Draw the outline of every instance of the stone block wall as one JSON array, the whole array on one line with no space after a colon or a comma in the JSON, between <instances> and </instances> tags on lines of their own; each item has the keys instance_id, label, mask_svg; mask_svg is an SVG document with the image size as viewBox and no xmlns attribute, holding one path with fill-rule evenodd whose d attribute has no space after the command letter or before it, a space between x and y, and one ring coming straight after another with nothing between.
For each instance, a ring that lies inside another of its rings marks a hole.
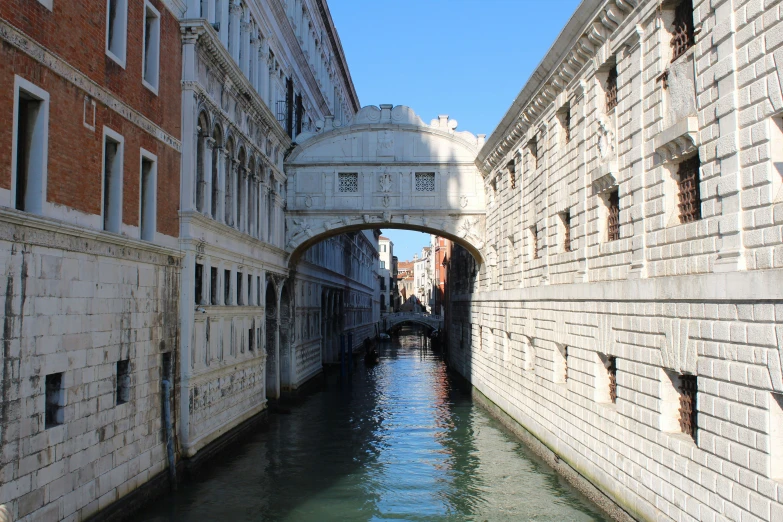
<instances>
[{"instance_id":1,"label":"stone block wall","mask_svg":"<svg viewBox=\"0 0 783 522\"><path fill-rule=\"evenodd\" d=\"M0 502L15 520L81 520L123 497L165 469L166 459L162 412L163 357L168 356L173 372L178 346L179 259L148 244L120 240L105 234L87 234L13 211L1 211L3 224L0 228L0 264L4 277L0 290L0 303L3 314L0 426ZM59 413L47 420L47 386L57 374L56 402Z\"/></svg>"}]
</instances>

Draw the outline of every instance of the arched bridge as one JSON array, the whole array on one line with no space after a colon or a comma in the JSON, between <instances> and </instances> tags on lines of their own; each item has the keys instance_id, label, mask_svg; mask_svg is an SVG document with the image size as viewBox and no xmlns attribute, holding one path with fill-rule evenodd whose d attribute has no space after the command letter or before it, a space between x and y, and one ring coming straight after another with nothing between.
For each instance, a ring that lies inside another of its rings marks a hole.
<instances>
[{"instance_id":1,"label":"arched bridge","mask_svg":"<svg viewBox=\"0 0 783 522\"><path fill-rule=\"evenodd\" d=\"M308 247L330 236L363 229L411 229L443 236L461 244L481 263L485 238L485 203L483 178L474 161L484 138L467 132L456 132L457 122L442 115L428 125L407 106L382 105L363 107L348 126L334 127L329 119L321 132L298 135L296 146L286 160L287 181L286 248L291 255L291 263L295 264Z\"/></svg>"},{"instance_id":2,"label":"arched bridge","mask_svg":"<svg viewBox=\"0 0 783 522\"><path fill-rule=\"evenodd\" d=\"M405 323L422 325L434 330L443 327L443 317L417 312L399 312L388 314L382 318L384 330L388 331L395 326Z\"/></svg>"}]
</instances>

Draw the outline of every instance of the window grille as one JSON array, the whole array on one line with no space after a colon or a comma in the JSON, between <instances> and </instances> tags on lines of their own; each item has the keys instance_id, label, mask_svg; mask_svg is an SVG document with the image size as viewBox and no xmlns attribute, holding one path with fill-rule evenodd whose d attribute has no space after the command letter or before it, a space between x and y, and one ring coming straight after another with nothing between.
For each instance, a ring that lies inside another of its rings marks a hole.
<instances>
[{"instance_id":1,"label":"window grille","mask_svg":"<svg viewBox=\"0 0 783 522\"><path fill-rule=\"evenodd\" d=\"M678 178L679 217L681 223L689 223L701 219L701 208L699 182L699 175L700 161L698 156L691 159L681 162L678 169Z\"/></svg>"},{"instance_id":2,"label":"window grille","mask_svg":"<svg viewBox=\"0 0 783 522\"><path fill-rule=\"evenodd\" d=\"M435 191L435 173L415 173L415 191Z\"/></svg>"},{"instance_id":3,"label":"window grille","mask_svg":"<svg viewBox=\"0 0 783 522\"><path fill-rule=\"evenodd\" d=\"M616 65L609 70L605 86L606 102L606 111L607 113L613 110L618 104L618 99L617 92L618 88L617 83L617 72Z\"/></svg>"},{"instance_id":4,"label":"window grille","mask_svg":"<svg viewBox=\"0 0 783 522\"><path fill-rule=\"evenodd\" d=\"M609 393L610 399L612 403L616 403L617 397L617 384L616 375L617 371L616 362L616 357L609 357L608 366L607 370L609 375Z\"/></svg>"},{"instance_id":5,"label":"window grille","mask_svg":"<svg viewBox=\"0 0 783 522\"><path fill-rule=\"evenodd\" d=\"M531 151L534 157L535 161L535 169L539 168L540 164L539 148L537 140L534 140L531 145Z\"/></svg>"},{"instance_id":6,"label":"window grille","mask_svg":"<svg viewBox=\"0 0 783 522\"><path fill-rule=\"evenodd\" d=\"M619 195L619 190L614 190L609 194L607 204L608 202L608 240L613 241L620 238L620 223L619 216L620 212Z\"/></svg>"},{"instance_id":7,"label":"window grille","mask_svg":"<svg viewBox=\"0 0 783 522\"><path fill-rule=\"evenodd\" d=\"M535 226L530 229L531 231L533 247L533 259L538 259L539 258L538 235L537 226Z\"/></svg>"},{"instance_id":8,"label":"window grille","mask_svg":"<svg viewBox=\"0 0 783 522\"><path fill-rule=\"evenodd\" d=\"M55 426L64 424L64 419L65 394L62 384L63 373L58 373L54 374L46 375L45 380L45 392L46 396L45 409L45 428L49 428Z\"/></svg>"},{"instance_id":9,"label":"window grille","mask_svg":"<svg viewBox=\"0 0 783 522\"><path fill-rule=\"evenodd\" d=\"M679 407L680 418L679 422L682 432L689 435L695 439L696 434L697 420L696 398L697 394L697 377L694 375L680 375L680 409Z\"/></svg>"},{"instance_id":10,"label":"window grille","mask_svg":"<svg viewBox=\"0 0 783 522\"><path fill-rule=\"evenodd\" d=\"M286 122L287 110L287 104L286 100L276 101L276 119L280 124L284 126Z\"/></svg>"},{"instance_id":11,"label":"window grille","mask_svg":"<svg viewBox=\"0 0 783 522\"><path fill-rule=\"evenodd\" d=\"M339 173L339 192L348 193L354 193L358 192L358 173Z\"/></svg>"},{"instance_id":12,"label":"window grille","mask_svg":"<svg viewBox=\"0 0 783 522\"><path fill-rule=\"evenodd\" d=\"M564 382L568 382L568 375L569 371L568 364L568 346L564 346L563 353L564 375L563 374Z\"/></svg>"},{"instance_id":13,"label":"window grille","mask_svg":"<svg viewBox=\"0 0 783 522\"><path fill-rule=\"evenodd\" d=\"M561 218L563 223L564 229L564 252L571 252L571 233L570 214L570 210L561 214Z\"/></svg>"},{"instance_id":14,"label":"window grille","mask_svg":"<svg viewBox=\"0 0 783 522\"><path fill-rule=\"evenodd\" d=\"M569 108L563 115L563 123L565 135L565 143L569 143L571 139L571 113Z\"/></svg>"},{"instance_id":15,"label":"window grille","mask_svg":"<svg viewBox=\"0 0 783 522\"><path fill-rule=\"evenodd\" d=\"M672 62L684 54L688 49L694 45L693 0L684 0L676 7L673 28L673 35L670 43L672 48L673 53Z\"/></svg>"},{"instance_id":16,"label":"window grille","mask_svg":"<svg viewBox=\"0 0 783 522\"><path fill-rule=\"evenodd\" d=\"M516 182L515 161L511 161L507 164L507 168L509 176L509 180L510 188L513 189L515 188Z\"/></svg>"}]
</instances>

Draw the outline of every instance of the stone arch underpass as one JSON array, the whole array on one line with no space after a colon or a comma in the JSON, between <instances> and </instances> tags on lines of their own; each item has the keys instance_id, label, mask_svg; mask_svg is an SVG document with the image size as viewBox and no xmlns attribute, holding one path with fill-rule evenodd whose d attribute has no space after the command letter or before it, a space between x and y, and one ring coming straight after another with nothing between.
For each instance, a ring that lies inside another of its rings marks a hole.
<instances>
[{"instance_id":1,"label":"stone arch underpass","mask_svg":"<svg viewBox=\"0 0 783 522\"><path fill-rule=\"evenodd\" d=\"M485 199L483 178L474 161L484 137L456 130L457 122L444 115L427 124L407 106L380 105L363 107L348 126L334 127L328 119L321 131L297 136L297 145L287 158L286 227L286 250L290 253L289 266L295 266L301 256L310 246L331 236L364 229L407 229L440 235L461 244L481 263L485 234Z\"/></svg>"}]
</instances>

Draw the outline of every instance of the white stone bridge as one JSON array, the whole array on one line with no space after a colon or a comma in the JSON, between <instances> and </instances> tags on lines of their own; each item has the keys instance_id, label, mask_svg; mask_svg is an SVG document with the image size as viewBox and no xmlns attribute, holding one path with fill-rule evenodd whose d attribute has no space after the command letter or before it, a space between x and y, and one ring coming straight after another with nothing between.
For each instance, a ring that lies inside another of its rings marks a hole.
<instances>
[{"instance_id":1,"label":"white stone bridge","mask_svg":"<svg viewBox=\"0 0 783 522\"><path fill-rule=\"evenodd\" d=\"M444 319L440 316L436 316L420 312L398 312L388 314L382 318L383 328L386 332L396 326L404 324L415 324L424 326L433 330L442 328Z\"/></svg>"},{"instance_id":2,"label":"white stone bridge","mask_svg":"<svg viewBox=\"0 0 783 522\"><path fill-rule=\"evenodd\" d=\"M363 107L348 126L334 128L328 119L320 132L297 136L297 144L286 161L287 180L286 244L292 267L310 246L330 236L363 229L410 229L434 234L454 240L466 248L481 263L485 234L485 200L483 179L474 161L484 137L456 131L457 122L442 115L427 125L408 106L383 105Z\"/></svg>"}]
</instances>

